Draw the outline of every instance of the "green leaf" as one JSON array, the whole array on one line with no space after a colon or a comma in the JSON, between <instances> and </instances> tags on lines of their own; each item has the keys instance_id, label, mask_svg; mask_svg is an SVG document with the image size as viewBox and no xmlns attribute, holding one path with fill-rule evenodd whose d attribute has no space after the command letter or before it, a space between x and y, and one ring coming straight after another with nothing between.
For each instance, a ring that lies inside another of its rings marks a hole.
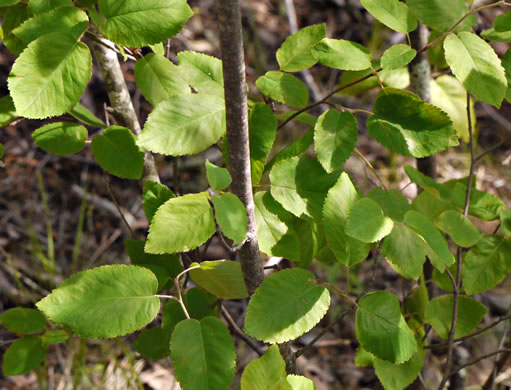
<instances>
[{"instance_id":1,"label":"green leaf","mask_svg":"<svg viewBox=\"0 0 511 390\"><path fill-rule=\"evenodd\" d=\"M444 211L450 209L455 209L455 207L452 203L437 197L431 193L426 190L420 193L412 202L412 209L418 212L429 219L432 222L434 222L435 218L439 215Z\"/></svg>"},{"instance_id":2,"label":"green leaf","mask_svg":"<svg viewBox=\"0 0 511 390\"><path fill-rule=\"evenodd\" d=\"M424 191L429 193L438 198L449 199L452 193L452 189L449 189L434 180L430 177L423 174L417 169L409 165L405 165L404 169L410 180L420 186ZM425 212L424 215L429 216ZM421 193L419 196L423 195Z\"/></svg>"},{"instance_id":3,"label":"green leaf","mask_svg":"<svg viewBox=\"0 0 511 390\"><path fill-rule=\"evenodd\" d=\"M214 261L205 261L199 264L194 263L189 267L200 266L200 268L191 270L190 275L195 283L220 299L240 299L248 297L248 293L246 288L240 263L235 261L223 260L218 260Z\"/></svg>"},{"instance_id":4,"label":"green leaf","mask_svg":"<svg viewBox=\"0 0 511 390\"><path fill-rule=\"evenodd\" d=\"M314 139L314 132L312 128L311 130L307 131L304 135L294 142L282 150L277 154L265 165L264 172L271 170L274 165L279 162L288 159L302 155L313 143Z\"/></svg>"},{"instance_id":5,"label":"green leaf","mask_svg":"<svg viewBox=\"0 0 511 390\"><path fill-rule=\"evenodd\" d=\"M223 99L212 95L196 94L183 94L174 96L159 104L148 117L141 135L138 138L138 144L146 149L155 153L178 156L199 153L215 143L226 131L225 118L225 104Z\"/></svg>"},{"instance_id":6,"label":"green leaf","mask_svg":"<svg viewBox=\"0 0 511 390\"><path fill-rule=\"evenodd\" d=\"M145 241L141 240L126 240L125 243L126 250L130 258L132 264L144 267L149 269L154 273L158 280L158 291L159 291L172 286L172 281L168 278L174 278L184 270L177 256L170 254L158 255L145 253L144 249Z\"/></svg>"},{"instance_id":7,"label":"green leaf","mask_svg":"<svg viewBox=\"0 0 511 390\"><path fill-rule=\"evenodd\" d=\"M47 12L41 13L26 21L12 31L15 35L27 44L47 34L56 32L63 33L69 33L77 40L85 30L89 23L89 20L86 13L78 8L71 6L63 6Z\"/></svg>"},{"instance_id":8,"label":"green leaf","mask_svg":"<svg viewBox=\"0 0 511 390\"><path fill-rule=\"evenodd\" d=\"M208 181L210 185L214 190L219 191L223 190L228 187L232 183L232 179L229 172L226 168L222 168L215 165L206 160L205 164Z\"/></svg>"},{"instance_id":9,"label":"green leaf","mask_svg":"<svg viewBox=\"0 0 511 390\"><path fill-rule=\"evenodd\" d=\"M447 62L450 66L453 73L469 92L479 99L487 103L495 106L499 109L507 90L507 82L504 70L498 57L490 45L473 33L465 32L461 32L457 34L451 34L446 37L444 44L445 53Z\"/></svg>"},{"instance_id":10,"label":"green leaf","mask_svg":"<svg viewBox=\"0 0 511 390\"><path fill-rule=\"evenodd\" d=\"M160 360L170 355L170 349L169 342L162 342L162 340L166 340L165 331L161 328L153 328L147 329L140 333L135 341L134 346L136 351L144 357L149 359L156 360Z\"/></svg>"},{"instance_id":11,"label":"green leaf","mask_svg":"<svg viewBox=\"0 0 511 390\"><path fill-rule=\"evenodd\" d=\"M382 248L381 253L391 265L394 270L404 277L415 280L419 278L422 273L423 265L426 259L426 245L421 237L406 225L396 224L389 236L385 238Z\"/></svg>"},{"instance_id":12,"label":"green leaf","mask_svg":"<svg viewBox=\"0 0 511 390\"><path fill-rule=\"evenodd\" d=\"M245 239L247 234L247 226L248 222L247 211L240 199L235 195L231 193L224 193L217 196L213 196L211 199L215 209L215 214L216 220L222 231L222 232L236 244L242 243Z\"/></svg>"},{"instance_id":13,"label":"green leaf","mask_svg":"<svg viewBox=\"0 0 511 390\"><path fill-rule=\"evenodd\" d=\"M160 206L170 199L175 198L175 194L166 186L160 183L153 181L149 180L144 183L143 196L143 204L144 210L147 220L151 223L154 215Z\"/></svg>"},{"instance_id":14,"label":"green leaf","mask_svg":"<svg viewBox=\"0 0 511 390\"><path fill-rule=\"evenodd\" d=\"M318 244L322 244L321 233L316 225L311 222L298 218L283 208L269 193L263 191L255 194L255 205L256 223L258 239L261 250L270 256L284 257L295 262L297 266L304 267L308 266L317 252Z\"/></svg>"},{"instance_id":15,"label":"green leaf","mask_svg":"<svg viewBox=\"0 0 511 390\"><path fill-rule=\"evenodd\" d=\"M302 108L306 106L309 99L309 95L308 90L305 84L293 75L287 73L276 71L270 71L256 80L256 84L263 94L278 102L286 104L292 107Z\"/></svg>"},{"instance_id":16,"label":"green leaf","mask_svg":"<svg viewBox=\"0 0 511 390\"><path fill-rule=\"evenodd\" d=\"M0 159L4 157L5 153L5 149L3 145L4 144L0 144Z\"/></svg>"},{"instance_id":17,"label":"green leaf","mask_svg":"<svg viewBox=\"0 0 511 390\"><path fill-rule=\"evenodd\" d=\"M399 0L361 0L362 6L377 19L386 26L398 32L405 34L409 33L417 28L417 19L410 13L406 4L398 1Z\"/></svg>"},{"instance_id":18,"label":"green leaf","mask_svg":"<svg viewBox=\"0 0 511 390\"><path fill-rule=\"evenodd\" d=\"M506 210L502 209L499 214L500 216L501 224L500 228L503 235L508 239L511 235L511 210Z\"/></svg>"},{"instance_id":19,"label":"green leaf","mask_svg":"<svg viewBox=\"0 0 511 390\"><path fill-rule=\"evenodd\" d=\"M12 98L8 95L0 98L0 127L5 127L15 120L17 117L17 115Z\"/></svg>"},{"instance_id":20,"label":"green leaf","mask_svg":"<svg viewBox=\"0 0 511 390\"><path fill-rule=\"evenodd\" d=\"M54 122L41 127L32 133L32 137L37 145L46 152L60 156L64 156L74 154L79 152L85 147L88 136L88 131L84 126L68 122Z\"/></svg>"},{"instance_id":21,"label":"green leaf","mask_svg":"<svg viewBox=\"0 0 511 390\"><path fill-rule=\"evenodd\" d=\"M467 110L466 106L467 102L466 91L457 79L448 75L443 75L431 81L430 87L431 89L431 102L438 107L441 107L449 116L453 120L453 125L456 130L458 137L462 138L464 142L469 142ZM471 103L471 109L472 125L476 124L476 117L474 107L475 104L472 98Z\"/></svg>"},{"instance_id":22,"label":"green leaf","mask_svg":"<svg viewBox=\"0 0 511 390\"><path fill-rule=\"evenodd\" d=\"M306 156L281 161L273 167L270 173L271 189L272 196L286 209L298 217L305 215L309 216L318 220L322 219L322 211L324 200L328 191L337 180L340 174L339 170L328 175L317 160Z\"/></svg>"},{"instance_id":23,"label":"green leaf","mask_svg":"<svg viewBox=\"0 0 511 390\"><path fill-rule=\"evenodd\" d=\"M296 33L288 37L277 51L276 55L281 71L296 72L304 70L311 67L317 63L317 59L313 55L311 49L326 36L326 27L324 23L323 24L313 25L303 28Z\"/></svg>"},{"instance_id":24,"label":"green leaf","mask_svg":"<svg viewBox=\"0 0 511 390\"><path fill-rule=\"evenodd\" d=\"M27 118L40 119L60 115L72 109L80 99L91 76L92 66L92 59L88 47L83 43L77 41L73 35L65 33L50 33L30 43L25 51L19 56L14 65L9 76L9 88L18 114Z\"/></svg>"},{"instance_id":25,"label":"green leaf","mask_svg":"<svg viewBox=\"0 0 511 390\"><path fill-rule=\"evenodd\" d=\"M249 140L251 163L251 169L252 185L258 184L263 174L267 157L273 145L275 139L278 122L272 110L268 105L261 103L256 103L249 112Z\"/></svg>"},{"instance_id":26,"label":"green leaf","mask_svg":"<svg viewBox=\"0 0 511 390\"><path fill-rule=\"evenodd\" d=\"M103 128L107 127L105 123L100 119L96 117L93 113L80 103L77 103L68 113L75 118L83 123L87 124L87 125L99 128Z\"/></svg>"},{"instance_id":27,"label":"green leaf","mask_svg":"<svg viewBox=\"0 0 511 390\"><path fill-rule=\"evenodd\" d=\"M155 318L160 308L160 301L155 295L158 286L156 278L152 272L142 267L121 265L110 265L96 268L74 274L63 282L46 297L37 303L37 307L51 320L57 324L65 327L83 337L100 338L112 338L131 333L145 326Z\"/></svg>"},{"instance_id":28,"label":"green leaf","mask_svg":"<svg viewBox=\"0 0 511 390\"><path fill-rule=\"evenodd\" d=\"M407 212L404 219L405 224L418 234L424 241L427 246L426 251L433 265L442 272L448 267L454 264L455 259L453 255L450 251L445 237L439 232L428 218L417 212L412 210Z\"/></svg>"},{"instance_id":29,"label":"green leaf","mask_svg":"<svg viewBox=\"0 0 511 390\"><path fill-rule=\"evenodd\" d=\"M499 32L503 32L511 30L511 11L510 13L509 11L504 14L498 15L494 20L494 25L495 31Z\"/></svg>"},{"instance_id":30,"label":"green leaf","mask_svg":"<svg viewBox=\"0 0 511 390\"><path fill-rule=\"evenodd\" d=\"M421 277L419 284L411 289L409 294L405 299L405 313L412 316L417 322L423 323L426 307L429 302L429 295L427 287L423 277Z\"/></svg>"},{"instance_id":31,"label":"green leaf","mask_svg":"<svg viewBox=\"0 0 511 390\"><path fill-rule=\"evenodd\" d=\"M329 190L324 204L323 213L323 220L326 238L329 246L338 261L347 266L352 266L366 259L371 246L345 234L345 228L349 214L354 203L359 199L359 195L355 187L347 174L343 173L335 185Z\"/></svg>"},{"instance_id":32,"label":"green leaf","mask_svg":"<svg viewBox=\"0 0 511 390\"><path fill-rule=\"evenodd\" d=\"M185 252L196 248L208 240L216 232L216 226L213 215L213 211L209 203L209 197L207 193L200 193L196 194L189 194L176 198L171 199L164 203L156 212L153 218L149 231L148 239L145 248L145 252L155 254Z\"/></svg>"},{"instance_id":33,"label":"green leaf","mask_svg":"<svg viewBox=\"0 0 511 390\"><path fill-rule=\"evenodd\" d=\"M451 0L447 1L439 0L407 0L408 6L411 12L422 22L433 29L440 32L445 32L469 12L469 9L463 0ZM470 15L453 31L470 31L472 26L477 23L475 15Z\"/></svg>"},{"instance_id":34,"label":"green leaf","mask_svg":"<svg viewBox=\"0 0 511 390\"><path fill-rule=\"evenodd\" d=\"M356 201L352 206L346 224L345 231L347 235L351 237L366 243L370 243L378 241L390 234L394 226L394 224L392 220L384 215L383 211L375 201L369 198L363 198Z\"/></svg>"},{"instance_id":35,"label":"green leaf","mask_svg":"<svg viewBox=\"0 0 511 390\"><path fill-rule=\"evenodd\" d=\"M401 154L418 158L432 155L442 151L449 147L458 145L458 140L451 120L448 115L436 107L423 101L416 95L410 92L391 88L385 88L378 95L373 107L374 115L367 120L367 126L369 134L384 146Z\"/></svg>"},{"instance_id":36,"label":"green leaf","mask_svg":"<svg viewBox=\"0 0 511 390\"><path fill-rule=\"evenodd\" d=\"M330 304L330 296L327 289L317 284L315 276L308 271L296 268L279 271L264 280L252 296L248 306L245 322L245 332L256 339L271 343L280 343L295 339L312 329L326 313ZM275 302L283 302L276 306Z\"/></svg>"},{"instance_id":37,"label":"green leaf","mask_svg":"<svg viewBox=\"0 0 511 390\"><path fill-rule=\"evenodd\" d=\"M69 334L64 330L49 330L51 331L46 331L41 337L42 342L43 346L54 345L62 343L68 340L69 338Z\"/></svg>"},{"instance_id":38,"label":"green leaf","mask_svg":"<svg viewBox=\"0 0 511 390\"><path fill-rule=\"evenodd\" d=\"M480 240L482 236L481 232L475 227L469 219L465 217L459 212L452 210L446 210L436 218L435 225L443 232L449 235L454 242L458 245L467 248L472 246Z\"/></svg>"},{"instance_id":39,"label":"green leaf","mask_svg":"<svg viewBox=\"0 0 511 390\"><path fill-rule=\"evenodd\" d=\"M314 138L315 150L319 161L325 170L329 173L340 168L346 162L353 152L358 138L358 132L357 121L353 114L346 112L340 113L334 109L329 109L319 117L315 127Z\"/></svg>"},{"instance_id":40,"label":"green leaf","mask_svg":"<svg viewBox=\"0 0 511 390\"><path fill-rule=\"evenodd\" d=\"M400 390L404 389L414 381L420 373L424 364L425 353L420 343L418 343L417 352L407 361L401 364L396 364L380 359L375 359L374 363L375 373L382 384L385 390Z\"/></svg>"},{"instance_id":41,"label":"green leaf","mask_svg":"<svg viewBox=\"0 0 511 390\"><path fill-rule=\"evenodd\" d=\"M384 69L397 69L403 67L407 65L416 57L417 51L409 46L404 44L399 44L391 47L385 51L381 59L381 67Z\"/></svg>"},{"instance_id":42,"label":"green leaf","mask_svg":"<svg viewBox=\"0 0 511 390\"><path fill-rule=\"evenodd\" d=\"M195 90L201 93L213 95L224 98L223 76L222 63L220 59L197 52L189 51L183 51L178 54L178 59L179 67L186 83L191 86Z\"/></svg>"},{"instance_id":43,"label":"green leaf","mask_svg":"<svg viewBox=\"0 0 511 390\"><path fill-rule=\"evenodd\" d=\"M396 364L401 364L409 360L417 352L417 344L412 332L406 323L401 313L399 302L396 296L387 291L379 291L365 296L359 302L356 317L356 336L363 348L374 355L378 358Z\"/></svg>"},{"instance_id":44,"label":"green leaf","mask_svg":"<svg viewBox=\"0 0 511 390\"><path fill-rule=\"evenodd\" d=\"M5 311L0 316L0 323L11 332L18 334L28 334L43 331L46 323L44 316L38 310L20 307L16 307Z\"/></svg>"},{"instance_id":45,"label":"green leaf","mask_svg":"<svg viewBox=\"0 0 511 390\"><path fill-rule=\"evenodd\" d=\"M144 96L151 104L155 106L161 102L173 96L184 93L190 93L191 91L182 74L181 68L175 65L163 55L150 53L136 62L134 73L137 85Z\"/></svg>"},{"instance_id":46,"label":"green leaf","mask_svg":"<svg viewBox=\"0 0 511 390\"><path fill-rule=\"evenodd\" d=\"M134 0L125 0L121 2L114 0L99 0L99 11L106 19L103 24L99 26L101 32L114 42L120 45L131 47L140 47L161 42L166 40L176 35L182 28L186 22L193 14L192 10L187 4L186 0L146 0L142 1Z\"/></svg>"},{"instance_id":47,"label":"green leaf","mask_svg":"<svg viewBox=\"0 0 511 390\"><path fill-rule=\"evenodd\" d=\"M183 390L206 390L227 389L234 379L236 354L233 340L226 326L218 319L211 317L207 317L199 321L192 319L180 322L174 330L171 340L171 358L176 376Z\"/></svg>"},{"instance_id":48,"label":"green leaf","mask_svg":"<svg viewBox=\"0 0 511 390\"><path fill-rule=\"evenodd\" d=\"M488 235L481 239L466 255L463 263L462 274L463 285L467 294L475 294L489 289L494 287L504 279L511 269L511 242L495 235Z\"/></svg>"},{"instance_id":49,"label":"green leaf","mask_svg":"<svg viewBox=\"0 0 511 390\"><path fill-rule=\"evenodd\" d=\"M453 295L443 295L430 301L426 309L425 316L425 321L429 323L441 338L448 339L452 323L454 298ZM456 324L456 328L454 336L456 338L463 337L471 333L477 327L488 310L484 305L469 297L461 295L458 299L458 315Z\"/></svg>"},{"instance_id":50,"label":"green leaf","mask_svg":"<svg viewBox=\"0 0 511 390\"><path fill-rule=\"evenodd\" d=\"M374 365L375 357L360 346L359 346L356 353L355 360L355 365L358 367L371 367Z\"/></svg>"},{"instance_id":51,"label":"green leaf","mask_svg":"<svg viewBox=\"0 0 511 390\"><path fill-rule=\"evenodd\" d=\"M21 0L0 0L0 7L8 7L10 6L15 5Z\"/></svg>"},{"instance_id":52,"label":"green leaf","mask_svg":"<svg viewBox=\"0 0 511 390\"><path fill-rule=\"evenodd\" d=\"M23 51L26 46L25 43L13 34L14 29L30 17L30 14L26 6L21 4L17 4L6 9L3 19L1 27L3 34L2 42L12 54L19 55Z\"/></svg>"},{"instance_id":53,"label":"green leaf","mask_svg":"<svg viewBox=\"0 0 511 390\"><path fill-rule=\"evenodd\" d=\"M481 37L490 41L497 42L511 42L511 31L501 32L496 32L494 28L489 29L481 32Z\"/></svg>"},{"instance_id":54,"label":"green leaf","mask_svg":"<svg viewBox=\"0 0 511 390\"><path fill-rule=\"evenodd\" d=\"M2 371L4 376L11 376L25 374L39 366L45 358L46 353L46 349L43 345L40 337L34 336L25 336L15 341L5 352L3 356Z\"/></svg>"},{"instance_id":55,"label":"green leaf","mask_svg":"<svg viewBox=\"0 0 511 390\"><path fill-rule=\"evenodd\" d=\"M142 175L144 167L144 152L136 143L136 138L132 132L127 128L119 126L112 126L105 129L103 133L95 136L92 141L91 147L94 157L101 167L103 169L111 174L122 178L131 179L140 179Z\"/></svg>"},{"instance_id":56,"label":"green leaf","mask_svg":"<svg viewBox=\"0 0 511 390\"><path fill-rule=\"evenodd\" d=\"M325 38L312 48L312 55L322 64L332 68L343 70L350 70L355 71L367 69L371 67L371 54L367 48L355 42L345 40L341 40Z\"/></svg>"},{"instance_id":57,"label":"green leaf","mask_svg":"<svg viewBox=\"0 0 511 390\"><path fill-rule=\"evenodd\" d=\"M288 119L292 116L296 114L297 115L292 118L292 120L297 122L306 124L311 126L315 126L317 119L314 115L311 114L306 112L298 113L299 112L294 110L290 110L277 114L277 119L283 121Z\"/></svg>"},{"instance_id":58,"label":"green leaf","mask_svg":"<svg viewBox=\"0 0 511 390\"><path fill-rule=\"evenodd\" d=\"M400 191L396 190L390 190L386 191L380 188L376 188L369 193L367 196L377 202L383 210L384 214L388 216L395 221L402 222L408 210L410 210L410 206L407 199Z\"/></svg>"},{"instance_id":59,"label":"green leaf","mask_svg":"<svg viewBox=\"0 0 511 390\"><path fill-rule=\"evenodd\" d=\"M280 354L279 349L277 345L271 345L263 356L250 362L246 367L242 375L241 382L241 390L294 390L288 382L286 371L285 362Z\"/></svg>"},{"instance_id":60,"label":"green leaf","mask_svg":"<svg viewBox=\"0 0 511 390\"><path fill-rule=\"evenodd\" d=\"M506 95L505 98L509 103L511 100L511 48L506 51L506 52L502 58L501 63L505 71L506 78L508 87L506 91Z\"/></svg>"},{"instance_id":61,"label":"green leaf","mask_svg":"<svg viewBox=\"0 0 511 390\"><path fill-rule=\"evenodd\" d=\"M287 377L287 381L291 387L292 390L316 390L316 389L313 382L309 379L303 376L295 375L288 375Z\"/></svg>"},{"instance_id":62,"label":"green leaf","mask_svg":"<svg viewBox=\"0 0 511 390\"><path fill-rule=\"evenodd\" d=\"M72 0L29 0L28 9L34 14L38 14L53 10L58 7L65 6L73 6Z\"/></svg>"}]
</instances>

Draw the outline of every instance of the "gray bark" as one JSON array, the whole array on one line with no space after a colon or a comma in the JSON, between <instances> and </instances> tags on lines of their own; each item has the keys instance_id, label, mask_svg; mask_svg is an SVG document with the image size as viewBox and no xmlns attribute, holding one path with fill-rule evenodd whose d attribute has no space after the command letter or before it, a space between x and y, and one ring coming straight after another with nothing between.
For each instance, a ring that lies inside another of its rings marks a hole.
<instances>
[{"instance_id":1,"label":"gray bark","mask_svg":"<svg viewBox=\"0 0 511 390\"><path fill-rule=\"evenodd\" d=\"M141 132L141 127L132 102L117 55L117 54L107 46L114 46L110 41L100 38L104 44L91 39L91 47L106 85L111 107L110 111L119 125L129 128L133 132L138 136ZM142 178L142 182L149 180L160 182L159 176L157 172L153 156L151 153L146 151L144 159L144 169Z\"/></svg>"}]
</instances>

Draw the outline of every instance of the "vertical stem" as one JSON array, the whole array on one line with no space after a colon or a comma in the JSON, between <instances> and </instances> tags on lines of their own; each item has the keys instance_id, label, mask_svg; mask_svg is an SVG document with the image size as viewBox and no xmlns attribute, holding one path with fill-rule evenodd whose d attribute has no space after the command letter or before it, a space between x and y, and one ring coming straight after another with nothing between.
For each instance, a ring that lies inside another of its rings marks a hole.
<instances>
[{"instance_id":1,"label":"vertical stem","mask_svg":"<svg viewBox=\"0 0 511 390\"><path fill-rule=\"evenodd\" d=\"M247 209L248 221L247 238L239 253L242 268L248 291L251 295L264 279L264 272L257 239L251 177L248 124L248 115L245 74L240 5L239 0L217 0L217 6L224 79L229 167L232 178L231 191L238 196Z\"/></svg>"},{"instance_id":2,"label":"vertical stem","mask_svg":"<svg viewBox=\"0 0 511 390\"><path fill-rule=\"evenodd\" d=\"M141 127L133 105L131 99L118 58L116 53L108 47L114 45L106 39L100 38L106 44L102 44L95 40L91 40L90 45L97 62L106 85L111 107L111 112L119 124L128 128L138 136L141 132ZM151 153L146 151L144 159L144 168L142 181L150 180L160 182L153 157Z\"/></svg>"},{"instance_id":3,"label":"vertical stem","mask_svg":"<svg viewBox=\"0 0 511 390\"><path fill-rule=\"evenodd\" d=\"M454 284L453 301L453 317L448 339L448 346L446 367L444 376L437 390L443 390L446 383L452 370L453 363L454 339L458 315L458 307L461 284L462 262L462 248L458 246L457 253L457 271L456 280ZM471 107L470 94L467 92L467 106L468 126L470 141L471 162L467 186L465 202L463 215L466 218L468 214L470 203L471 190L475 168L475 149L471 117Z\"/></svg>"},{"instance_id":4,"label":"vertical stem","mask_svg":"<svg viewBox=\"0 0 511 390\"><path fill-rule=\"evenodd\" d=\"M247 210L248 222L246 241L240 249L239 256L245 281L249 294L252 294L264 279L264 270L257 239L251 176L247 101L240 3L240 0L217 0L218 24L219 28L224 80L229 168L232 178L231 191L240 198ZM293 373L295 369L295 355L286 343L279 347L286 364L287 373Z\"/></svg>"}]
</instances>

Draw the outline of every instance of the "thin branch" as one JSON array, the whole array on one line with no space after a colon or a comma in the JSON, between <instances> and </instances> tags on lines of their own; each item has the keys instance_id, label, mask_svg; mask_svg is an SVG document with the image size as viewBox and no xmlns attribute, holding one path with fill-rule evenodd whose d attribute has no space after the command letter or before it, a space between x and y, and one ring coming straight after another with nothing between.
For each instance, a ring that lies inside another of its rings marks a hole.
<instances>
[{"instance_id":1,"label":"thin branch","mask_svg":"<svg viewBox=\"0 0 511 390\"><path fill-rule=\"evenodd\" d=\"M457 254L457 273L454 285L453 300L453 315L450 332L449 331L446 368L445 373L437 390L443 390L446 383L451 375L457 372L451 373L453 363L454 339L458 316L458 309L461 284L462 262L462 247L458 245ZM471 116L471 107L470 94L467 92L467 106L468 128L470 140L471 161L467 186L464 209L463 216L464 214L465 219L468 215L472 185L475 168L475 149Z\"/></svg>"},{"instance_id":2,"label":"thin branch","mask_svg":"<svg viewBox=\"0 0 511 390\"><path fill-rule=\"evenodd\" d=\"M461 337L453 340L453 343L456 343L464 341L475 337L495 327L499 324L507 320L511 319L511 313L500 318L489 325L474 332L466 336ZM427 345L429 346L424 346L424 349L435 349L445 347L449 344L446 341L446 343Z\"/></svg>"},{"instance_id":3,"label":"thin branch","mask_svg":"<svg viewBox=\"0 0 511 390\"><path fill-rule=\"evenodd\" d=\"M340 322L349 314L355 309L357 305L355 304L349 309L345 311L340 313L335 320L331 322L328 326L322 329L310 342L305 345L299 350L295 352L295 357L297 358L304 354L307 350L311 348L315 343L327 333L336 325Z\"/></svg>"},{"instance_id":4,"label":"thin branch","mask_svg":"<svg viewBox=\"0 0 511 390\"><path fill-rule=\"evenodd\" d=\"M384 183L378 174L375 168L374 167L368 160L357 148L354 149L355 152L364 162L375 176L379 182L381 186L385 191L386 189L386 187Z\"/></svg>"},{"instance_id":5,"label":"thin branch","mask_svg":"<svg viewBox=\"0 0 511 390\"><path fill-rule=\"evenodd\" d=\"M489 149L480 154L475 160L476 163L478 163L482 158L491 153L497 150L501 147L507 143L511 140L511 135L510 135L506 137L503 140L497 144L493 146Z\"/></svg>"},{"instance_id":6,"label":"thin branch","mask_svg":"<svg viewBox=\"0 0 511 390\"><path fill-rule=\"evenodd\" d=\"M110 186L108 176L107 178L106 173L103 172L103 176L106 188L108 193L114 204L121 219L127 228L131 235L132 240L133 239L135 238L135 234L130 225L125 217L117 200L112 191Z\"/></svg>"},{"instance_id":7,"label":"thin branch","mask_svg":"<svg viewBox=\"0 0 511 390\"><path fill-rule=\"evenodd\" d=\"M458 372L465 368L476 364L481 361L501 353L510 353L511 349L507 348L504 348L485 355L483 355L458 367L449 374L449 376L453 375Z\"/></svg>"},{"instance_id":8,"label":"thin branch","mask_svg":"<svg viewBox=\"0 0 511 390\"><path fill-rule=\"evenodd\" d=\"M256 341L248 336L236 323L228 311L225 306L220 303L222 314L233 330L244 342L260 356L264 355L264 350L258 345Z\"/></svg>"}]
</instances>

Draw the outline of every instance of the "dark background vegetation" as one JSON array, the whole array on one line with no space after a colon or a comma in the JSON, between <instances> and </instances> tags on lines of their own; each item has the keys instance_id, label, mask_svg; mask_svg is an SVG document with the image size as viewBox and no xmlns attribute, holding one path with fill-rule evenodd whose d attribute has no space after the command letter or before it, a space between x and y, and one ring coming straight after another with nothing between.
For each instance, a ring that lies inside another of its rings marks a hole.
<instances>
[{"instance_id":1,"label":"dark background vegetation","mask_svg":"<svg viewBox=\"0 0 511 390\"><path fill-rule=\"evenodd\" d=\"M139 182L118 179L103 172L95 162L89 148L71 157L52 156L37 148L30 134L42 125L42 121L20 120L0 130L0 142L6 146L5 167L0 169L0 312L19 305L30 307L60 282L74 272L105 264L129 262L122 242L131 236L120 217L113 198L121 205L123 213L138 237L143 238L149 226L143 212ZM296 0L289 2L274 0L248 0L243 2L247 79L253 100L261 100L254 83L258 76L277 67L275 52L290 32L288 13L290 2L295 4L298 27L326 22L328 37L352 40L367 45L377 58L386 48L403 40L403 36L386 29L361 8L358 0ZM50 347L46 365L36 372L20 377L0 378L0 389L33 389L47 387L52 389L89 388L119 389L136 388L161 389L178 388L172 375L170 360L146 361L133 351L135 335L120 339L98 342L72 337L66 344ZM354 367L356 345L353 316L348 316L328 333L298 361L298 371L313 379L318 390L333 389L375 389L377 381L372 369ZM195 15L171 43L171 59L176 61L176 53L182 50L195 50L219 57L219 49L214 0L191 0ZM221 154L215 147L199 155L181 158L177 162L179 175L174 174L174 159L157 155L157 163L162 182L181 193L205 190L207 185L203 168L204 158L221 163ZM413 160L392 154L367 137L361 120L358 147L375 167L389 188L402 189L412 199L417 191L408 181L402 168L405 163L414 164ZM498 196L511 207L511 150L504 147L488 155L476 168L477 186ZM511 106L505 102L500 112L482 104L476 104L479 154L511 133ZM437 156L439 181L467 176L469 159L467 146L463 145ZM507 327L503 324L478 338L462 344L458 361L495 350ZM511 305L510 282L506 281L484 296L483 302L492 309L483 322L489 324ZM106 93L99 71L95 70L82 102L101 118L105 118ZM337 85L340 73L317 65L312 70L311 101L317 100ZM408 293L412 284L399 277L383 262L377 262L375 287L391 289L401 297ZM344 166L364 193L374 187L374 176L355 155ZM142 122L151 108L135 86L133 72L134 62L126 62L122 67ZM342 288L346 286L346 269L338 265L325 265L314 262L312 268L317 274ZM6 78L15 58L0 44L0 97L8 94ZM305 126L290 124L278 132L275 150L279 150L307 130ZM492 359L466 370L466 384L476 385L484 382L492 366ZM351 288L363 290L364 283L373 273L373 262L368 261L351 271ZM441 377L444 356L430 354L423 373L424 379ZM371 109L373 92L361 97L337 97L344 106ZM296 346L305 345L343 306L334 301L337 305L316 329L295 342ZM237 341L240 371L256 355L241 342ZM497 11L493 10L478 15L478 29L489 28ZM228 254L215 240L206 254L209 259L225 258ZM0 327L0 357L15 336ZM504 369L498 381L511 386L511 369ZM230 310L242 315L243 304L233 303ZM507 50L507 44L496 44L496 49L500 56ZM492 232L494 225L480 226L483 231ZM90 128L90 137L99 130Z\"/></svg>"}]
</instances>

